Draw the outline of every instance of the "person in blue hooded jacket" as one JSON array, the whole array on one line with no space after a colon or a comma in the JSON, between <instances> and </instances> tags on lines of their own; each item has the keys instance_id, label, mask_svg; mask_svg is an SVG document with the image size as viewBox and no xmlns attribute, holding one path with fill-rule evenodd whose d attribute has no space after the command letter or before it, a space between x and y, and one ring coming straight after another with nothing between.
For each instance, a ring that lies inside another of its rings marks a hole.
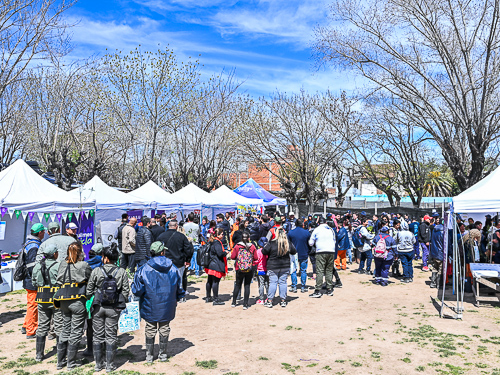
<instances>
[{"instance_id":1,"label":"person in blue hooded jacket","mask_svg":"<svg viewBox=\"0 0 500 375\"><path fill-rule=\"evenodd\" d=\"M185 292L182 288L182 280L177 269L170 259L165 257L165 248L162 242L158 241L151 245L151 257L145 265L137 270L132 285L132 291L134 295L140 298L140 315L146 322L145 332L146 340L146 361L152 364L154 352L154 344L156 333L159 332L159 354L158 359L161 361L168 361L167 352L168 341L170 330L170 323L175 317L177 302L185 296Z\"/></svg>"},{"instance_id":2,"label":"person in blue hooded jacket","mask_svg":"<svg viewBox=\"0 0 500 375\"><path fill-rule=\"evenodd\" d=\"M389 230L388 226L385 225L379 230L379 234L376 235L373 240L373 243L376 247L380 239L384 239L387 251L387 256L384 258L377 257L377 253L375 256L375 282L383 286L388 286L388 277L389 271L394 259L397 255L397 245L393 237L388 234Z\"/></svg>"},{"instance_id":3,"label":"person in blue hooded jacket","mask_svg":"<svg viewBox=\"0 0 500 375\"><path fill-rule=\"evenodd\" d=\"M430 253L430 260L429 265L432 272L431 277L430 288L438 288L438 281L442 270L444 255L444 227L441 223L440 218L436 218L436 223L433 229L431 234Z\"/></svg>"}]
</instances>

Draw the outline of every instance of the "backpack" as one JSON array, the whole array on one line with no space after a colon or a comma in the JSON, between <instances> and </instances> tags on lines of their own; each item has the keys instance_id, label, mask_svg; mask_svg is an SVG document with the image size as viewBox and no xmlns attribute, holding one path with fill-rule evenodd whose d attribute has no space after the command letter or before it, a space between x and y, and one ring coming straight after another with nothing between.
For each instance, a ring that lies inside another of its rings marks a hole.
<instances>
[{"instance_id":1,"label":"backpack","mask_svg":"<svg viewBox=\"0 0 500 375\"><path fill-rule=\"evenodd\" d=\"M249 248L245 246L239 250L236 261L236 264L238 268L241 272L250 272L252 268L253 262L253 255Z\"/></svg>"},{"instance_id":2,"label":"backpack","mask_svg":"<svg viewBox=\"0 0 500 375\"><path fill-rule=\"evenodd\" d=\"M114 273L107 274L103 267L100 268L104 276L104 279L99 290L100 294L100 304L103 306L111 306L116 304L119 300L119 292L117 282L115 278L117 271L118 273L118 268L115 269Z\"/></svg>"},{"instance_id":3,"label":"backpack","mask_svg":"<svg viewBox=\"0 0 500 375\"><path fill-rule=\"evenodd\" d=\"M210 254L210 243L203 245L198 249L197 258L196 260L198 265L203 268L208 268L211 259Z\"/></svg>"},{"instance_id":4,"label":"backpack","mask_svg":"<svg viewBox=\"0 0 500 375\"><path fill-rule=\"evenodd\" d=\"M379 258L386 259L388 254L388 250L386 244L385 239L389 237L390 236L386 236L384 237L380 236L380 238L374 250L374 257Z\"/></svg>"},{"instance_id":5,"label":"backpack","mask_svg":"<svg viewBox=\"0 0 500 375\"><path fill-rule=\"evenodd\" d=\"M361 226L357 228L356 228L354 232L353 231L352 239L353 243L356 248L362 247L364 245L363 241L363 237L360 232Z\"/></svg>"},{"instance_id":6,"label":"backpack","mask_svg":"<svg viewBox=\"0 0 500 375\"><path fill-rule=\"evenodd\" d=\"M31 240L32 241L27 241L23 246L19 252L18 258L15 267L13 277L14 281L18 281L16 282L22 281L25 279L29 276L28 271L28 267L31 267L35 265L35 263L30 264L26 264L27 253L26 252L26 246L30 244L36 242Z\"/></svg>"}]
</instances>

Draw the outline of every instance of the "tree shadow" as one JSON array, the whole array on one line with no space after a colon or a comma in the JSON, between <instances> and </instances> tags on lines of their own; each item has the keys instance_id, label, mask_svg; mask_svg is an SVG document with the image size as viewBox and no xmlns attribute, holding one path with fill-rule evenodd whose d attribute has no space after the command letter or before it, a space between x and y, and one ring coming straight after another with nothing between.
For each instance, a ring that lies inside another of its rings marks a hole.
<instances>
[{"instance_id":1,"label":"tree shadow","mask_svg":"<svg viewBox=\"0 0 500 375\"><path fill-rule=\"evenodd\" d=\"M24 317L26 310L18 310L16 311L10 311L0 314L0 322L3 324L10 322L10 321Z\"/></svg>"}]
</instances>

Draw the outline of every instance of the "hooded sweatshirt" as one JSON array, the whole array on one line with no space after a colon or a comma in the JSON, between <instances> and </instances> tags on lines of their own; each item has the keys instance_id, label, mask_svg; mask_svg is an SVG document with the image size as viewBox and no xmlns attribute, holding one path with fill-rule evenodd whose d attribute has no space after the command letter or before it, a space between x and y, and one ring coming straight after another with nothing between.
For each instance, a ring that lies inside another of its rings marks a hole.
<instances>
[{"instance_id":1,"label":"hooded sweatshirt","mask_svg":"<svg viewBox=\"0 0 500 375\"><path fill-rule=\"evenodd\" d=\"M316 246L316 254L334 254L336 251L336 235L334 229L330 227L326 224L321 224L313 231L310 239L309 240L309 246Z\"/></svg>"},{"instance_id":2,"label":"hooded sweatshirt","mask_svg":"<svg viewBox=\"0 0 500 375\"><path fill-rule=\"evenodd\" d=\"M416 241L415 237L413 233L409 231L408 225L405 221L401 221L401 230L395 233L394 238L397 244L397 251L400 253L408 253L414 251L413 246Z\"/></svg>"},{"instance_id":3,"label":"hooded sweatshirt","mask_svg":"<svg viewBox=\"0 0 500 375\"><path fill-rule=\"evenodd\" d=\"M444 230L444 226L441 224L439 224L434 226L432 233L430 253L430 258L442 261L444 258L443 250L444 248L444 238L443 234Z\"/></svg>"},{"instance_id":4,"label":"hooded sweatshirt","mask_svg":"<svg viewBox=\"0 0 500 375\"><path fill-rule=\"evenodd\" d=\"M253 265L256 265L258 261L258 254L256 249L254 245L250 242L245 244L244 242L240 242L236 244L231 252L231 259L236 260L238 259L238 255L241 250L246 248L247 249L251 252L253 259ZM235 261L235 270L237 271L239 270L238 263L239 262Z\"/></svg>"}]
</instances>

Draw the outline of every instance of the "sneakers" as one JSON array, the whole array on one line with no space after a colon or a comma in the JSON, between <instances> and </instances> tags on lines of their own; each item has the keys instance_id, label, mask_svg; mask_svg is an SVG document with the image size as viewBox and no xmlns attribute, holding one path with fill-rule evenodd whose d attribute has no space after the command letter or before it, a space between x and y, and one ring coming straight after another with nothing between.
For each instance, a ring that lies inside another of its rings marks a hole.
<instances>
[{"instance_id":1,"label":"sneakers","mask_svg":"<svg viewBox=\"0 0 500 375\"><path fill-rule=\"evenodd\" d=\"M264 305L266 303L262 300L260 299L258 300L257 300L256 304L260 305Z\"/></svg>"},{"instance_id":2,"label":"sneakers","mask_svg":"<svg viewBox=\"0 0 500 375\"><path fill-rule=\"evenodd\" d=\"M410 283L414 282L413 281L413 278L409 278L408 281Z\"/></svg>"},{"instance_id":3,"label":"sneakers","mask_svg":"<svg viewBox=\"0 0 500 375\"><path fill-rule=\"evenodd\" d=\"M181 298L178 302L181 303L185 303L186 301L186 297Z\"/></svg>"},{"instance_id":4,"label":"sneakers","mask_svg":"<svg viewBox=\"0 0 500 375\"><path fill-rule=\"evenodd\" d=\"M272 308L273 306L271 301L270 300L266 300L266 302L264 304L265 307Z\"/></svg>"},{"instance_id":5,"label":"sneakers","mask_svg":"<svg viewBox=\"0 0 500 375\"><path fill-rule=\"evenodd\" d=\"M287 302L285 300L281 300L280 306L283 308L285 308L287 306Z\"/></svg>"},{"instance_id":6,"label":"sneakers","mask_svg":"<svg viewBox=\"0 0 500 375\"><path fill-rule=\"evenodd\" d=\"M219 305L225 305L225 302L222 301L216 298L216 299L213 300L213 304L214 306Z\"/></svg>"},{"instance_id":7,"label":"sneakers","mask_svg":"<svg viewBox=\"0 0 500 375\"><path fill-rule=\"evenodd\" d=\"M244 305L243 308L243 310L247 310L248 309L248 305Z\"/></svg>"},{"instance_id":8,"label":"sneakers","mask_svg":"<svg viewBox=\"0 0 500 375\"><path fill-rule=\"evenodd\" d=\"M430 269L426 266L424 267L422 267L422 271L428 272L429 270Z\"/></svg>"},{"instance_id":9,"label":"sneakers","mask_svg":"<svg viewBox=\"0 0 500 375\"><path fill-rule=\"evenodd\" d=\"M364 273L368 275L373 275L373 272L369 270L366 270Z\"/></svg>"},{"instance_id":10,"label":"sneakers","mask_svg":"<svg viewBox=\"0 0 500 375\"><path fill-rule=\"evenodd\" d=\"M291 288L290 286L289 292L296 293L297 293L297 288L292 286Z\"/></svg>"},{"instance_id":11,"label":"sneakers","mask_svg":"<svg viewBox=\"0 0 500 375\"><path fill-rule=\"evenodd\" d=\"M304 287L301 288L301 293L306 293L307 291L308 290Z\"/></svg>"},{"instance_id":12,"label":"sneakers","mask_svg":"<svg viewBox=\"0 0 500 375\"><path fill-rule=\"evenodd\" d=\"M314 298L321 298L322 296L321 292L319 291L315 291L314 293L309 295L309 297Z\"/></svg>"},{"instance_id":13,"label":"sneakers","mask_svg":"<svg viewBox=\"0 0 500 375\"><path fill-rule=\"evenodd\" d=\"M334 292L332 288L331 290L327 290L326 294L329 296L333 296Z\"/></svg>"},{"instance_id":14,"label":"sneakers","mask_svg":"<svg viewBox=\"0 0 500 375\"><path fill-rule=\"evenodd\" d=\"M357 272L359 274L363 274L366 272L362 269L358 269Z\"/></svg>"},{"instance_id":15,"label":"sneakers","mask_svg":"<svg viewBox=\"0 0 500 375\"><path fill-rule=\"evenodd\" d=\"M342 288L342 283L341 281L337 281L334 285L334 288Z\"/></svg>"},{"instance_id":16,"label":"sneakers","mask_svg":"<svg viewBox=\"0 0 500 375\"><path fill-rule=\"evenodd\" d=\"M213 302L213 298L211 297L206 297L205 299L205 303L211 303Z\"/></svg>"},{"instance_id":17,"label":"sneakers","mask_svg":"<svg viewBox=\"0 0 500 375\"><path fill-rule=\"evenodd\" d=\"M231 304L231 307L234 308L236 307L236 304Z\"/></svg>"},{"instance_id":18,"label":"sneakers","mask_svg":"<svg viewBox=\"0 0 500 375\"><path fill-rule=\"evenodd\" d=\"M388 282L384 280L382 280L381 282L380 280L380 285L384 287L388 286Z\"/></svg>"}]
</instances>

